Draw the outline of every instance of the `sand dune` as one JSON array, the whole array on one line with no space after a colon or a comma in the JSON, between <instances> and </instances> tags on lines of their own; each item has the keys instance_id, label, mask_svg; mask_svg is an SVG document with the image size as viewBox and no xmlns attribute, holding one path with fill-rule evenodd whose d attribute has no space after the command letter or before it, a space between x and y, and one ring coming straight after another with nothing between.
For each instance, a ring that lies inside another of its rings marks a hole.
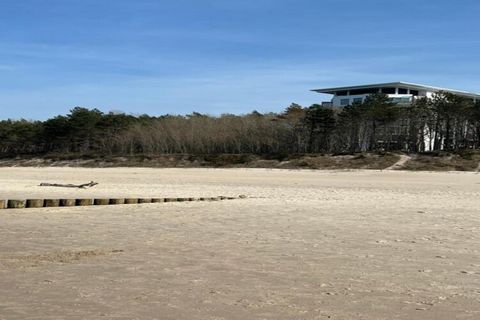
<instances>
[{"instance_id":1,"label":"sand dune","mask_svg":"<svg viewBox=\"0 0 480 320\"><path fill-rule=\"evenodd\" d=\"M250 198L221 202L192 202L93 207L0 210L0 319L361 319L480 319L480 176L473 173L443 173L384 171L315 171L248 169L158 169L136 168L94 169L68 168L0 168L0 198L119 197L193 197L246 194ZM37 186L40 182L83 183L92 180L99 182L94 188L83 190Z\"/></svg>"}]
</instances>

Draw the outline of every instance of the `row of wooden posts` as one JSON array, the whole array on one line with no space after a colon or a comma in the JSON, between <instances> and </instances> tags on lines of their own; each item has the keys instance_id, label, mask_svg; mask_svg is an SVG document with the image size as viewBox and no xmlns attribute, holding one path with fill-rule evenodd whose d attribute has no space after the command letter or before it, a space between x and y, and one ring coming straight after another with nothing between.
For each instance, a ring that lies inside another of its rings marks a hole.
<instances>
[{"instance_id":1,"label":"row of wooden posts","mask_svg":"<svg viewBox=\"0 0 480 320\"><path fill-rule=\"evenodd\" d=\"M169 202L203 201L212 201L229 200L238 199L234 197L218 196L220 197L181 198L98 198L68 199L37 199L15 200L0 200L0 209L29 208L54 207L90 206L93 205L109 205L132 204L158 203ZM244 195L237 198L244 198Z\"/></svg>"}]
</instances>

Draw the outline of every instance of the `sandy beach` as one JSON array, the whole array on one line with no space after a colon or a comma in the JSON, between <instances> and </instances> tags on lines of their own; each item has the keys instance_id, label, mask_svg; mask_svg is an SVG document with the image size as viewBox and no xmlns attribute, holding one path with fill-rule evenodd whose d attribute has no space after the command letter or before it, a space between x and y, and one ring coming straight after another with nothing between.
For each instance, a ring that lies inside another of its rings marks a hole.
<instances>
[{"instance_id":1,"label":"sandy beach","mask_svg":"<svg viewBox=\"0 0 480 320\"><path fill-rule=\"evenodd\" d=\"M105 206L0 210L0 319L335 319L480 319L480 175L470 172L334 171L249 169L47 168L0 168L0 199L83 197L200 197L245 195L249 198L217 202L195 202ZM37 186L42 182L61 183L84 183L93 180L100 184L86 190Z\"/></svg>"}]
</instances>

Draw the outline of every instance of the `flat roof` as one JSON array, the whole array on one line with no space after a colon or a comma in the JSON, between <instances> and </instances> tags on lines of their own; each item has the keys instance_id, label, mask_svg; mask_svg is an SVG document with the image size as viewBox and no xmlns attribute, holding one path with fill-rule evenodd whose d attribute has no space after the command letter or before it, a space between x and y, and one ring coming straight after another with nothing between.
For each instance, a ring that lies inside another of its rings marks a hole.
<instances>
[{"instance_id":1,"label":"flat roof","mask_svg":"<svg viewBox=\"0 0 480 320\"><path fill-rule=\"evenodd\" d=\"M400 87L409 89L420 90L424 90L434 92L444 91L459 95L468 97L473 98L480 98L480 94L463 91L445 88L431 86L419 84L404 82L399 81L399 82L382 83L374 84L361 85L342 87L326 88L320 89L316 89L310 90L315 92L329 94L334 94L338 91L344 91L360 89L364 89L386 87Z\"/></svg>"}]
</instances>

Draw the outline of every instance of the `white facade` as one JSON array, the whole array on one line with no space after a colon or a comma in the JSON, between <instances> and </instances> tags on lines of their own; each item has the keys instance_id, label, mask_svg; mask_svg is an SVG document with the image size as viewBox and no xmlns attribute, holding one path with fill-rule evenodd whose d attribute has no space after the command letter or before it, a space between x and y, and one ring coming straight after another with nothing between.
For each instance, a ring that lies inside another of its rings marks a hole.
<instances>
[{"instance_id":1,"label":"white facade","mask_svg":"<svg viewBox=\"0 0 480 320\"><path fill-rule=\"evenodd\" d=\"M333 95L330 105L336 107L341 107L351 105L356 102L363 102L367 96L376 93L383 93L388 95L392 101L401 104L410 104L416 99L424 97L431 98L433 94L442 91L448 92L473 99L480 99L480 95L478 94L455 90L402 82L394 82L392 83L388 83L343 87L320 89L311 90L320 93L329 94Z\"/></svg>"}]
</instances>

